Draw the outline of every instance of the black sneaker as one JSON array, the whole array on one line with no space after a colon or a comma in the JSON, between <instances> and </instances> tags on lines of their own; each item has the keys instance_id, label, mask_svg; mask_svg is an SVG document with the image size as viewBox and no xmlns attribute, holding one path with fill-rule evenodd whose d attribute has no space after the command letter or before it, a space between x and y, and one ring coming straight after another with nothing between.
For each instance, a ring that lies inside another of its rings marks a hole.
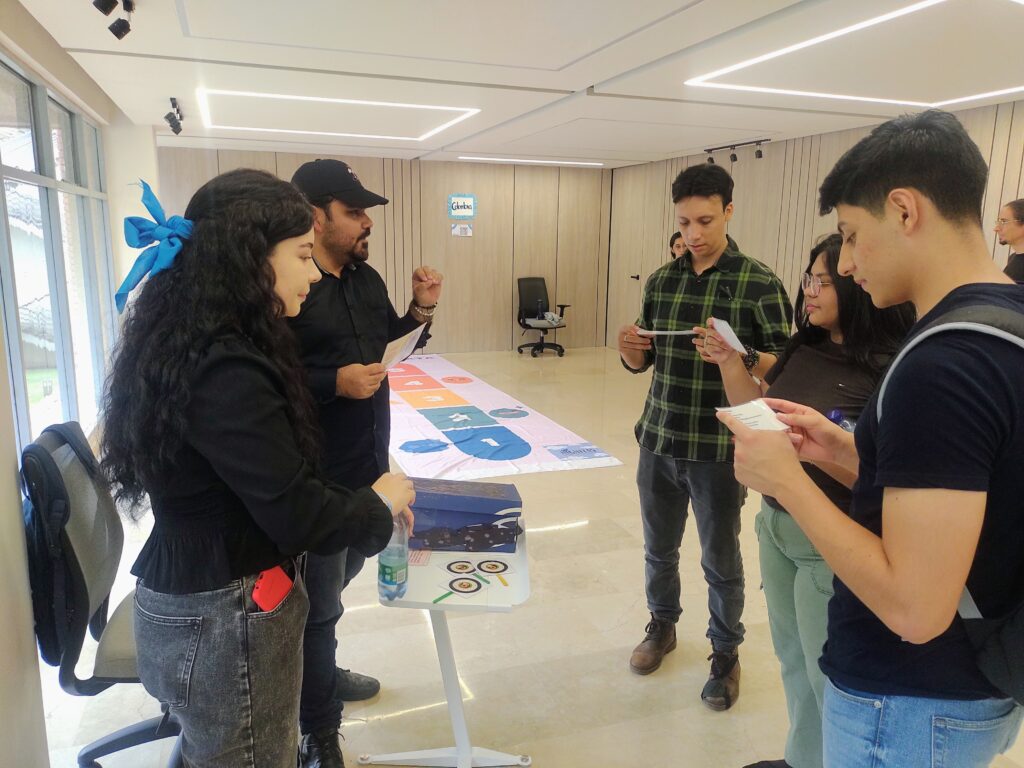
<instances>
[{"instance_id":1,"label":"black sneaker","mask_svg":"<svg viewBox=\"0 0 1024 768\"><path fill-rule=\"evenodd\" d=\"M783 759L779 760L766 760L744 766L743 768L793 768Z\"/></svg>"},{"instance_id":2,"label":"black sneaker","mask_svg":"<svg viewBox=\"0 0 1024 768\"><path fill-rule=\"evenodd\" d=\"M340 734L337 728L334 727L303 735L299 751L299 768L344 768L344 761L340 746Z\"/></svg>"},{"instance_id":3,"label":"black sneaker","mask_svg":"<svg viewBox=\"0 0 1024 768\"><path fill-rule=\"evenodd\" d=\"M336 672L338 678L337 687L338 694L343 701L350 702L362 701L374 697L380 692L381 684L377 679L337 667Z\"/></svg>"},{"instance_id":4,"label":"black sneaker","mask_svg":"<svg viewBox=\"0 0 1024 768\"><path fill-rule=\"evenodd\" d=\"M717 711L723 711L729 709L739 697L740 667L737 650L729 652L713 651L708 658L711 662L709 678L702 691L701 697L704 703L710 708Z\"/></svg>"}]
</instances>

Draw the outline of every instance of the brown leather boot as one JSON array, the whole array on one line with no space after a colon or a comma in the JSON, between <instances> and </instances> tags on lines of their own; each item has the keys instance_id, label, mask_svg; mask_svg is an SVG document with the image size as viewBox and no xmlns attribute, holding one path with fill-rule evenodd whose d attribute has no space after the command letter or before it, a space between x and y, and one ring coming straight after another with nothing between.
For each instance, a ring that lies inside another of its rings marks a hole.
<instances>
[{"instance_id":1,"label":"brown leather boot","mask_svg":"<svg viewBox=\"0 0 1024 768\"><path fill-rule=\"evenodd\" d=\"M630 670L637 674L644 675L652 673L660 666L665 655L676 648L676 637L675 624L651 614L651 620L645 628L646 638L633 650L630 662Z\"/></svg>"}]
</instances>

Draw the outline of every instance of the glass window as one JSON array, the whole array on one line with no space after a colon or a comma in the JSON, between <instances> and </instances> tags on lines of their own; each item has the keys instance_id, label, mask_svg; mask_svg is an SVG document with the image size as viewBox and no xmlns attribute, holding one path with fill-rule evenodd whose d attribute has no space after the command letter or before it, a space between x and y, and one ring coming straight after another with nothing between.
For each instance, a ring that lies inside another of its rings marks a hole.
<instances>
[{"instance_id":1,"label":"glass window","mask_svg":"<svg viewBox=\"0 0 1024 768\"><path fill-rule=\"evenodd\" d=\"M30 420L30 439L34 440L45 426L63 420L62 395L57 368L57 348L44 238L45 227L42 213L41 190L36 186L5 179L4 184L14 270L14 286L16 297L23 371L26 386Z\"/></svg>"},{"instance_id":2,"label":"glass window","mask_svg":"<svg viewBox=\"0 0 1024 768\"><path fill-rule=\"evenodd\" d=\"M48 100L48 113L54 156L56 175L57 180L77 183L78 177L76 171L74 147L71 116L70 112L53 101Z\"/></svg>"},{"instance_id":3,"label":"glass window","mask_svg":"<svg viewBox=\"0 0 1024 768\"><path fill-rule=\"evenodd\" d=\"M104 190L99 153L99 133L96 128L89 124L82 121L84 153L84 163L86 171L86 178L82 181L91 189L99 191Z\"/></svg>"},{"instance_id":4,"label":"glass window","mask_svg":"<svg viewBox=\"0 0 1024 768\"><path fill-rule=\"evenodd\" d=\"M110 285L112 268L107 249L108 238L107 207L106 201L94 198L87 201L89 207L93 242L92 253L97 278L99 315L104 354L102 359L107 359L111 353L114 345L114 331L116 320L112 298L113 290Z\"/></svg>"},{"instance_id":5,"label":"glass window","mask_svg":"<svg viewBox=\"0 0 1024 768\"><path fill-rule=\"evenodd\" d=\"M30 89L27 83L4 67L0 65L0 163L12 167L31 172L37 171L36 156L33 144Z\"/></svg>"},{"instance_id":6,"label":"glass window","mask_svg":"<svg viewBox=\"0 0 1024 768\"><path fill-rule=\"evenodd\" d=\"M93 338L92 329L99 331L99 322L90 323L90 306L95 307L97 303L94 291L93 271L86 269L87 250L85 246L87 236L84 226L85 201L82 197L61 192L58 196L69 317L70 323L75 386L78 408L78 420L87 435L96 424L98 407L96 373L97 347L102 340Z\"/></svg>"}]
</instances>

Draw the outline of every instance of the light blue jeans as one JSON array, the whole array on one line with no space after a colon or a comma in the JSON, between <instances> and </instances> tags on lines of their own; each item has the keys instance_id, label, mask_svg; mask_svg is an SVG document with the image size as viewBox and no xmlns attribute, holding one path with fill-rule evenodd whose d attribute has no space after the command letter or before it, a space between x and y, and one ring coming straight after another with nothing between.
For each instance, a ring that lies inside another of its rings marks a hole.
<instances>
[{"instance_id":1,"label":"light blue jeans","mask_svg":"<svg viewBox=\"0 0 1024 768\"><path fill-rule=\"evenodd\" d=\"M827 680L825 691L823 716L824 764L826 768L983 768L1013 744L1021 725L1022 708L1009 699L950 700L902 696L880 696L841 688Z\"/></svg>"}]
</instances>

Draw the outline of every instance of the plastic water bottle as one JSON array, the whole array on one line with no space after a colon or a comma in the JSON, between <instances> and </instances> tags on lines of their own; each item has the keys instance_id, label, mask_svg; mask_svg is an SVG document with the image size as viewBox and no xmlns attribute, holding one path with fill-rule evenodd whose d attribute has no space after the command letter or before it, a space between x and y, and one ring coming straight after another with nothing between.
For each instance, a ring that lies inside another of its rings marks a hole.
<instances>
[{"instance_id":1,"label":"plastic water bottle","mask_svg":"<svg viewBox=\"0 0 1024 768\"><path fill-rule=\"evenodd\" d=\"M387 546L378 556L378 590L380 598L392 601L405 595L407 589L409 552L409 531L404 516L399 516L394 519L392 536Z\"/></svg>"},{"instance_id":2,"label":"plastic water bottle","mask_svg":"<svg viewBox=\"0 0 1024 768\"><path fill-rule=\"evenodd\" d=\"M855 431L856 423L855 419L846 418L841 409L832 409L827 415L828 419L839 426L846 431L851 433Z\"/></svg>"}]
</instances>

